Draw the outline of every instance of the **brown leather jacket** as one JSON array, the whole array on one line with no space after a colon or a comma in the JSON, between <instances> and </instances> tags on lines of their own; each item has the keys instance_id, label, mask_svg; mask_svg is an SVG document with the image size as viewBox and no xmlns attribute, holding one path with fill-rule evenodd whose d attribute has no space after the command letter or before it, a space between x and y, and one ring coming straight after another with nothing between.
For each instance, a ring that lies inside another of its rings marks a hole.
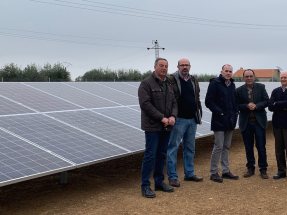
<instances>
[{"instance_id":1,"label":"brown leather jacket","mask_svg":"<svg viewBox=\"0 0 287 215\"><path fill-rule=\"evenodd\" d=\"M168 118L171 116L177 117L177 105L170 80L166 77L166 93L165 93L162 85L159 80L153 72L150 76L143 80L140 85L138 91L139 102L141 110L141 129L145 131L151 132L164 131L172 131L172 126L165 127L161 121L164 117Z\"/></svg>"},{"instance_id":2,"label":"brown leather jacket","mask_svg":"<svg viewBox=\"0 0 287 215\"><path fill-rule=\"evenodd\" d=\"M200 90L198 81L195 77L191 76L190 80L193 86L194 91L195 95L195 102L197 106L195 115L195 119L197 124L201 124L202 112L202 108L200 98ZM178 99L181 93L181 89L179 77L179 71L177 71L167 77L170 79L172 86L173 84L173 89L175 96L175 97L178 102Z\"/></svg>"}]
</instances>

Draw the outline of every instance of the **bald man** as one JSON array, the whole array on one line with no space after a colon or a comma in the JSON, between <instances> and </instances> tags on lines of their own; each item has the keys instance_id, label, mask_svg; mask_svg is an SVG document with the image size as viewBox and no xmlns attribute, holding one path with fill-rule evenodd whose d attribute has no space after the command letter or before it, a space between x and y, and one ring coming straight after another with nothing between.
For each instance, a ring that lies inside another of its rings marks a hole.
<instances>
[{"instance_id":1,"label":"bald man","mask_svg":"<svg viewBox=\"0 0 287 215\"><path fill-rule=\"evenodd\" d=\"M168 77L173 85L173 89L178 106L178 115L176 119L174 127L171 133L170 140L167 153L167 172L169 176L168 180L170 185L175 187L179 187L180 183L178 179L177 168L177 154L181 139L183 144L183 152L184 174L185 174L184 179L186 181L192 181L199 182L204 179L195 175L194 171L194 167L193 160L195 152L195 137L197 126L197 124L201 124L202 111L200 99L200 90L199 85L197 79L189 74L190 68L190 63L188 59L182 59L178 61L177 71Z\"/></svg>"},{"instance_id":2,"label":"bald man","mask_svg":"<svg viewBox=\"0 0 287 215\"><path fill-rule=\"evenodd\" d=\"M277 161L278 173L272 177L275 179L286 178L286 158L285 158L287 151L287 71L281 72L280 78L281 82L281 86L273 90L271 97L269 101L268 109L273 112L272 120L273 128L273 132L275 139L275 152Z\"/></svg>"}]
</instances>

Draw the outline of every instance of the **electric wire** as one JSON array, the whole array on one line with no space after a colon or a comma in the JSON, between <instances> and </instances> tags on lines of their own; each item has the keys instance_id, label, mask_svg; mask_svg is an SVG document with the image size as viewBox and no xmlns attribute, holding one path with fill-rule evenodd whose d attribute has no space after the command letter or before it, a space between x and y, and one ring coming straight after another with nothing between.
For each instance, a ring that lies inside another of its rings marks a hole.
<instances>
[{"instance_id":1,"label":"electric wire","mask_svg":"<svg viewBox=\"0 0 287 215\"><path fill-rule=\"evenodd\" d=\"M128 7L117 5L104 3L90 0L83 0L81 1L88 2L98 4L106 5L110 6L115 7L125 8L142 12L143 11L144 11L158 15L159 13L161 17L162 16L168 16L180 18L189 19L193 20L200 21L212 22L229 24L244 25L261 26L280 27L287 27L287 25L268 25L264 24L248 23L232 22L217 20L200 18L196 17L185 16L173 14L167 13L161 14L160 12L156 11L145 10L141 9ZM57 1L61 1L63 0L59 0Z\"/></svg>"},{"instance_id":2,"label":"electric wire","mask_svg":"<svg viewBox=\"0 0 287 215\"><path fill-rule=\"evenodd\" d=\"M36 31L25 30L12 28L0 27L0 29L16 31L24 32L29 33L43 34L48 35L59 36L72 37L77 38L88 39L105 40L109 41L124 42L128 42L143 43L147 43L143 41L131 41L127 40L111 39L99 38L93 37L79 36L64 34L60 34L44 32Z\"/></svg>"},{"instance_id":3,"label":"electric wire","mask_svg":"<svg viewBox=\"0 0 287 215\"><path fill-rule=\"evenodd\" d=\"M110 59L106 61L103 61L95 64L97 64L102 65L108 63L108 62L112 62L120 60L131 57L146 51L147 50L138 50L140 51L133 52L126 55L125 55L119 57ZM79 65L77 66L72 66L75 68L84 68L91 67L86 65L84 66Z\"/></svg>"},{"instance_id":4,"label":"electric wire","mask_svg":"<svg viewBox=\"0 0 287 215\"><path fill-rule=\"evenodd\" d=\"M275 26L257 27L236 26L226 25L222 25L203 23L193 22L181 20L176 20L166 19L155 17L150 17L138 15L121 13L117 12L106 11L89 8L86 8L68 5L55 3L48 2L36 0L29 0L29 1L46 4L61 6L66 7L79 9L93 11L108 13L115 14L123 15L149 19L165 21L180 23L185 23L198 25L207 26L211 26L229 28L237 28L250 29L254 30L256 29L275 30L287 30L287 28L283 28L277 29L273 27L287 27L285 26ZM88 6L86 5L78 3L70 2L70 4L74 4ZM161 18L162 16L162 14L159 15ZM158 15L152 15L154 16L158 16ZM89 6L92 7L90 4Z\"/></svg>"},{"instance_id":5,"label":"electric wire","mask_svg":"<svg viewBox=\"0 0 287 215\"><path fill-rule=\"evenodd\" d=\"M118 47L131 48L140 48L142 49L147 47L131 46L120 45L110 44L104 44L98 43L86 42L70 40L60 39L50 38L44 37L32 36L28 35L14 34L10 33L0 32L0 35L4 36L15 37L29 39L33 39L45 41L56 42L60 42L74 44L85 45L102 46Z\"/></svg>"},{"instance_id":6,"label":"electric wire","mask_svg":"<svg viewBox=\"0 0 287 215\"><path fill-rule=\"evenodd\" d=\"M111 66L124 63L139 59L150 55L154 55L154 53L149 53L149 54L136 58L126 61L113 64L109 64L108 66Z\"/></svg>"}]
</instances>

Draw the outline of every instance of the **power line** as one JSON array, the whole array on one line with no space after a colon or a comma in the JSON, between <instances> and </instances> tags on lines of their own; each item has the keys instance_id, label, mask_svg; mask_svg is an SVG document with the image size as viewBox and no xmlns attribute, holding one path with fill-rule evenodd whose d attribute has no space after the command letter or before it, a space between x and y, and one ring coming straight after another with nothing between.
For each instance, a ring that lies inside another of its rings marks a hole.
<instances>
[{"instance_id":1,"label":"power line","mask_svg":"<svg viewBox=\"0 0 287 215\"><path fill-rule=\"evenodd\" d=\"M160 16L170 16L187 19L195 20L199 21L214 22L228 24L246 25L259 26L280 27L287 27L287 25L271 25L252 23L248 23L232 22L217 20L200 18L196 17L185 16L173 14L167 13L162 14L161 12L155 11L145 10L136 8L128 7L117 5L104 3L90 0L83 0L81 1L87 2L104 5L115 7L125 8L142 12L143 11L149 12L151 13L155 13L156 15L160 14ZM59 0L57 1L61 1L63 0ZM111 9L113 8L109 8L107 9Z\"/></svg>"},{"instance_id":2,"label":"power line","mask_svg":"<svg viewBox=\"0 0 287 215\"><path fill-rule=\"evenodd\" d=\"M118 63L114 64L109 64L109 66L111 66L119 64L128 62L142 58L150 55L154 53L150 53L148 54L137 58L131 59L131 60Z\"/></svg>"},{"instance_id":3,"label":"power line","mask_svg":"<svg viewBox=\"0 0 287 215\"><path fill-rule=\"evenodd\" d=\"M127 58L128 58L137 54L139 54L146 51L147 50L141 50L139 51L133 52L123 56L107 60L108 61L99 62L101 63L95 63L101 65L102 65L109 62L112 62L120 60ZM89 66L83 66L85 67L81 66L75 66L73 67L82 68L86 68Z\"/></svg>"},{"instance_id":4,"label":"power line","mask_svg":"<svg viewBox=\"0 0 287 215\"><path fill-rule=\"evenodd\" d=\"M5 36L11 37L15 37L29 39L33 39L45 41L56 42L60 42L73 44L86 45L104 46L116 47L133 48L144 48L146 47L130 46L120 45L108 44L94 43L88 42L76 41L61 39L50 38L44 37L40 37L27 35L15 34L10 33L0 32L0 35Z\"/></svg>"},{"instance_id":5,"label":"power line","mask_svg":"<svg viewBox=\"0 0 287 215\"><path fill-rule=\"evenodd\" d=\"M50 33L46 32L35 31L25 30L11 28L1 27L0 28L1 29L16 31L31 33L42 34L48 35L61 36L70 37L79 38L88 39L105 40L109 41L126 42L130 42L141 43L145 43L147 42L141 41L135 41L123 40L113 39L99 38L93 37L79 36L63 34Z\"/></svg>"},{"instance_id":6,"label":"power line","mask_svg":"<svg viewBox=\"0 0 287 215\"><path fill-rule=\"evenodd\" d=\"M198 25L207 26L211 26L229 28L237 28L252 29L252 30L256 29L275 30L287 30L286 28L277 29L274 27L287 27L287 26L283 25L276 25L278 26L270 25L264 25L265 27L256 27L236 26L224 25L220 25L204 23L193 22L183 21L187 19L181 20L176 20L166 19L155 17L139 16L141 15L128 14L116 12L106 11L89 8L86 8L68 5L48 2L36 0L28 0L34 2L47 4L61 6L66 7L79 9L93 11L123 15L149 19L166 21L180 23L185 23ZM96 7L96 6L81 4L79 3L69 2L67 3L81 5L83 6ZM153 16L157 16L161 17L165 15L162 14L158 15L155 15L149 14ZM263 25L255 24L248 24L248 25L259 26L263 26ZM237 24L239 25L241 23L227 23L230 24ZM246 24L247 23L243 23L240 25ZM66 2L68 1L63 1ZM137 14L139 13L138 11ZM181 18L176 18L179 19ZM217 20L212 20L215 21Z\"/></svg>"}]
</instances>

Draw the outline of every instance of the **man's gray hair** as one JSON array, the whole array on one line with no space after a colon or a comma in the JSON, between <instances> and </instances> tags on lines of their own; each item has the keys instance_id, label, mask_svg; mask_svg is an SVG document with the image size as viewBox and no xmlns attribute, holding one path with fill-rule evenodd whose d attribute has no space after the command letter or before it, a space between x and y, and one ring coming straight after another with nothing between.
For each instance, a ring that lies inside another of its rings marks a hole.
<instances>
[{"instance_id":1,"label":"man's gray hair","mask_svg":"<svg viewBox=\"0 0 287 215\"><path fill-rule=\"evenodd\" d=\"M167 62L168 64L168 61L164 58L157 58L155 61L154 66L156 66L159 60L163 60Z\"/></svg>"},{"instance_id":2,"label":"man's gray hair","mask_svg":"<svg viewBox=\"0 0 287 215\"><path fill-rule=\"evenodd\" d=\"M225 64L222 66L222 70L223 70L225 66L229 66L233 68L232 69L234 68L229 64Z\"/></svg>"}]
</instances>

